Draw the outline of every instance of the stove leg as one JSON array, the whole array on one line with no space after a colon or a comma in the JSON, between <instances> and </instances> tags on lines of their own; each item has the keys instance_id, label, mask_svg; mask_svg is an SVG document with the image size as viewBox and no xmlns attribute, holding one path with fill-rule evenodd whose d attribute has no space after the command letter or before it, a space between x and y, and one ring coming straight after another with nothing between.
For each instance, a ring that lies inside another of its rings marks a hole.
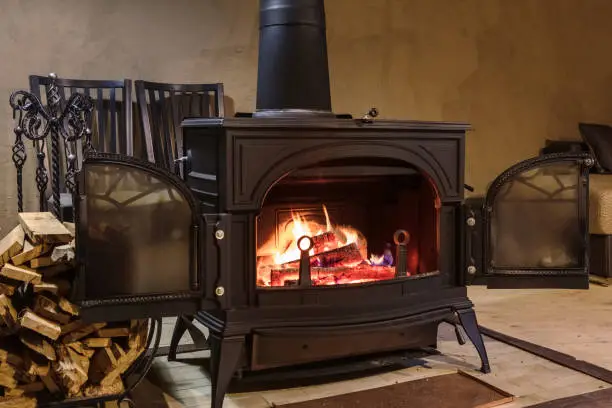
<instances>
[{"instance_id":1,"label":"stove leg","mask_svg":"<svg viewBox=\"0 0 612 408\"><path fill-rule=\"evenodd\" d=\"M211 348L211 372L212 394L211 408L222 408L224 397L233 376L238 368L244 347L245 341L244 336L228 337L224 338L211 333L209 337Z\"/></svg>"},{"instance_id":2,"label":"stove leg","mask_svg":"<svg viewBox=\"0 0 612 408\"><path fill-rule=\"evenodd\" d=\"M480 357L482 364L480 371L484 373L489 373L491 371L485 345L481 334L478 327L476 316L474 310L470 308L471 309L461 309L456 311L460 322L469 338L475 347Z\"/></svg>"},{"instance_id":3,"label":"stove leg","mask_svg":"<svg viewBox=\"0 0 612 408\"><path fill-rule=\"evenodd\" d=\"M185 332L189 332L189 334L194 343L196 351L208 350L210 349L207 336L193 323L194 317L190 315L182 315L177 318L169 348L168 361L175 361L178 347L181 339L184 336Z\"/></svg>"}]
</instances>

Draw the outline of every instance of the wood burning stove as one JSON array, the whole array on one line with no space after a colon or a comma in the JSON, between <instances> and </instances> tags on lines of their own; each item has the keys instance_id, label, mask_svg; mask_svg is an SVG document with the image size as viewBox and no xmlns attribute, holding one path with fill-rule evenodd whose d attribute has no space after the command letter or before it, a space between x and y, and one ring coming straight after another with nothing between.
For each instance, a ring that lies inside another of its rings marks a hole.
<instances>
[{"instance_id":1,"label":"wood burning stove","mask_svg":"<svg viewBox=\"0 0 612 408\"><path fill-rule=\"evenodd\" d=\"M191 118L184 120L180 177L148 163L118 155L88 152L79 174L75 198L78 256L81 267L74 298L87 318L100 321L181 315L174 330L169 358L175 358L178 341L195 319L210 330L213 407L220 408L231 377L239 371L254 371L384 351L436 346L438 324L445 321L461 325L481 356L483 373L491 370L465 284L478 265L484 265L492 287L586 287L588 283L586 247L587 171L593 160L586 154L550 154L514 166L494 181L483 204L483 248L477 248L467 232L477 221L464 206L465 123L374 120L375 111L359 119L331 114L322 0L262 0L257 112L252 115L213 119ZM543 221L554 222L554 229L546 231Z\"/></svg>"}]
</instances>

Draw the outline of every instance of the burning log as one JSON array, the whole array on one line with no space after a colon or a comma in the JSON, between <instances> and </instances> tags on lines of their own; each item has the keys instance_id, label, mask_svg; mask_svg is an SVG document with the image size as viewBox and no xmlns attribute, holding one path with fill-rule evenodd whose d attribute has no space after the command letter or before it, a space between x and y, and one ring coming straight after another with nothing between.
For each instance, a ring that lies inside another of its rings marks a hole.
<instances>
[{"instance_id":1,"label":"burning log","mask_svg":"<svg viewBox=\"0 0 612 408\"><path fill-rule=\"evenodd\" d=\"M74 233L65 225L44 213L27 214L23 213L19 215L20 223L4 239L0 239L0 408L36 406L37 400L62 399L74 397L116 395L125 389L121 376L145 350L148 328L147 320L136 320L108 326L104 322L92 324L84 323L79 319L80 309L66 298L75 275L74 260ZM96 356L99 350L105 350L108 361ZM98 372L96 367L102 363L107 364Z\"/></svg>"},{"instance_id":2,"label":"burning log","mask_svg":"<svg viewBox=\"0 0 612 408\"><path fill-rule=\"evenodd\" d=\"M372 281L392 279L395 277L395 268L386 266L374 266L366 264L362 264L354 267L335 267L327 268L315 267L311 268L311 274L312 284L315 286L330 284L338 284L364 281ZM299 279L299 268L288 268L286 269L272 269L271 274L271 286L286 286Z\"/></svg>"},{"instance_id":3,"label":"burning log","mask_svg":"<svg viewBox=\"0 0 612 408\"><path fill-rule=\"evenodd\" d=\"M363 258L357 243L353 243L348 245L328 251L310 256L310 267L332 267L344 264L353 264L361 262ZM293 261L278 266L278 269L295 268L299 268L299 261Z\"/></svg>"},{"instance_id":4,"label":"burning log","mask_svg":"<svg viewBox=\"0 0 612 408\"><path fill-rule=\"evenodd\" d=\"M329 231L322 234L311 237L313 242L313 246L314 254L319 254L328 251L330 247L337 247L338 243L336 233Z\"/></svg>"}]
</instances>

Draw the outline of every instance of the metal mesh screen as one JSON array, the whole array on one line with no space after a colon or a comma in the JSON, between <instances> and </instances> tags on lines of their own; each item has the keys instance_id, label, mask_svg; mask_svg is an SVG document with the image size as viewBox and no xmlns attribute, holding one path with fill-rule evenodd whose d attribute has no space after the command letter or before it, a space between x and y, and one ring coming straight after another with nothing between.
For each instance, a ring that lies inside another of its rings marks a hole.
<instances>
[{"instance_id":1,"label":"metal mesh screen","mask_svg":"<svg viewBox=\"0 0 612 408\"><path fill-rule=\"evenodd\" d=\"M579 196L580 166L575 162L556 162L549 164L544 164L516 175L502 185L496 196L491 209L491 267L503 269L543 269L574 268L583 266L584 258L584 236L579 215Z\"/></svg>"},{"instance_id":2,"label":"metal mesh screen","mask_svg":"<svg viewBox=\"0 0 612 408\"><path fill-rule=\"evenodd\" d=\"M85 201L80 204L80 222L86 222L86 237L80 237L86 252L86 293L88 297L106 298L114 296L164 293L190 290L190 257L192 222L191 208L182 193L168 183L138 168L117 164L85 164L84 185Z\"/></svg>"}]
</instances>

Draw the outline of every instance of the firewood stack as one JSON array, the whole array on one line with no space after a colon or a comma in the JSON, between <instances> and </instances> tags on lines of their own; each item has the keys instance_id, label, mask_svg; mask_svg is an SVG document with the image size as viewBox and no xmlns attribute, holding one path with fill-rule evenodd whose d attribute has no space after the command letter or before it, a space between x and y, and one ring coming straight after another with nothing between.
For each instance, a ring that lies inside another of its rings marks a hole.
<instances>
[{"instance_id":1,"label":"firewood stack","mask_svg":"<svg viewBox=\"0 0 612 408\"><path fill-rule=\"evenodd\" d=\"M111 324L103 323L84 323L79 318L79 309L67 299L75 272L75 255L74 224L60 222L50 213L19 213L19 224L0 241L0 408L17 407L36 407L37 400L62 399L77 397L94 397L119 394L125 389L121 376L145 349L148 326L146 320L135 320Z\"/></svg>"}]
</instances>

